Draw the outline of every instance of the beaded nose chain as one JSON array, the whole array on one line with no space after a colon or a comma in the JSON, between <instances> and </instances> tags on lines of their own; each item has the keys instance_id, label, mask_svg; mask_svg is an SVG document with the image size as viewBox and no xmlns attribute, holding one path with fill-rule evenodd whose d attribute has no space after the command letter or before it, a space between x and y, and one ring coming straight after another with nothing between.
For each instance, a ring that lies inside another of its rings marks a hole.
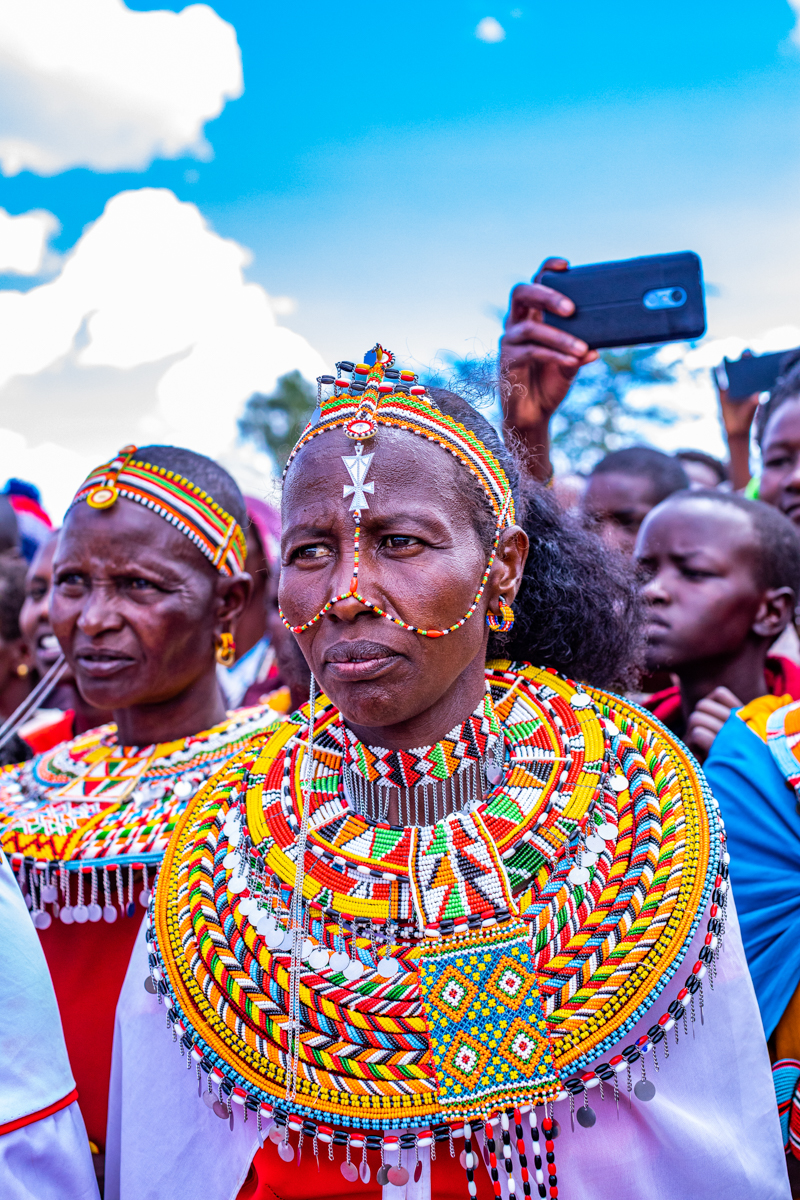
<instances>
[{"instance_id":1,"label":"beaded nose chain","mask_svg":"<svg viewBox=\"0 0 800 1200\"><path fill-rule=\"evenodd\" d=\"M348 590L331 599L309 620L293 626L279 608L281 619L288 630L296 635L314 626L338 601L353 598L382 618L425 638L438 638L456 631L472 617L483 595L496 554L502 528L515 524L514 502L509 481L499 461L477 437L460 422L437 409L413 372L394 369L394 355L377 344L360 365L344 361L337 363L337 377L327 375L318 377L318 407L287 461L284 477L300 449L312 438L334 428L344 428L345 434L355 442L355 454L341 455L351 482L343 486L343 498L352 497L350 510L354 515L353 572ZM366 482L374 451L364 454L364 443L376 439L379 424L405 430L436 443L462 462L485 489L496 517L496 529L488 562L473 602L462 618L447 628L423 629L391 614L359 592L359 565L362 510L369 507L368 494L375 495L375 482ZM332 387L332 392L323 398L322 387Z\"/></svg>"}]
</instances>

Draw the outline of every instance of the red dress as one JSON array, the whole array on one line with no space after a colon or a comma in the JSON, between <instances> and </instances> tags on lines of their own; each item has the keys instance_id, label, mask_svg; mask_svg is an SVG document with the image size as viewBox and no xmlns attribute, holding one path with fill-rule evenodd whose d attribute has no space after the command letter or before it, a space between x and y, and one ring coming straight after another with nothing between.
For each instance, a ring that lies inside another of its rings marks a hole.
<instances>
[{"instance_id":1,"label":"red dress","mask_svg":"<svg viewBox=\"0 0 800 1200\"><path fill-rule=\"evenodd\" d=\"M287 1164L280 1158L274 1145L266 1144L256 1154L245 1182L238 1194L237 1200L327 1200L381 1200L382 1188L375 1182L377 1155L371 1154L372 1178L366 1187L359 1179L353 1184L341 1175L342 1147L335 1147L335 1162L328 1161L326 1147L321 1147L319 1173L311 1153L299 1168L295 1161ZM448 1143L440 1143L437 1149L437 1159L431 1163L431 1200L468 1200L466 1172L460 1164L458 1142L456 1159L450 1157ZM487 1170L479 1164L474 1174L478 1200L494 1200L493 1187ZM354 1161L360 1162L360 1150Z\"/></svg>"},{"instance_id":2,"label":"red dress","mask_svg":"<svg viewBox=\"0 0 800 1200\"><path fill-rule=\"evenodd\" d=\"M800 666L789 659L781 656L767 657L765 668L765 675L769 694L779 696L787 694L794 700L800 699ZM686 732L683 726L680 691L678 686L673 686L659 692L653 693L643 706L679 736Z\"/></svg>"}]
</instances>

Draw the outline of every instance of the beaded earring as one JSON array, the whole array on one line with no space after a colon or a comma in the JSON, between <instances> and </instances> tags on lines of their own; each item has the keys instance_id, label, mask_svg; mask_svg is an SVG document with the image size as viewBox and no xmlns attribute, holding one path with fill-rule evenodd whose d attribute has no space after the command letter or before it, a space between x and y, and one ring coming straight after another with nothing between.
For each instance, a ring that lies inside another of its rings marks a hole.
<instances>
[{"instance_id":1,"label":"beaded earring","mask_svg":"<svg viewBox=\"0 0 800 1200\"><path fill-rule=\"evenodd\" d=\"M232 634L226 631L220 634L215 647L215 654L217 662L224 667L232 667L235 661L235 642Z\"/></svg>"},{"instance_id":2,"label":"beaded earring","mask_svg":"<svg viewBox=\"0 0 800 1200\"><path fill-rule=\"evenodd\" d=\"M495 633L501 633L510 631L514 625L515 617L513 610L505 601L504 597L500 595L500 618L490 611L486 615L486 623L490 630Z\"/></svg>"}]
</instances>

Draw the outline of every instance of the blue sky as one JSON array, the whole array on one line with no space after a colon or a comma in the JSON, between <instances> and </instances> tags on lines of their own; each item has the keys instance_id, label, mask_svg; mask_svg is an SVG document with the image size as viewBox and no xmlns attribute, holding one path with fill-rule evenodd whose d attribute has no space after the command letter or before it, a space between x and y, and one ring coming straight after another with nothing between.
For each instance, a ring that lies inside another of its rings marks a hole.
<instances>
[{"instance_id":1,"label":"blue sky","mask_svg":"<svg viewBox=\"0 0 800 1200\"><path fill-rule=\"evenodd\" d=\"M162 187L197 206L216 232L253 251L246 278L296 303L279 318L328 360L359 354L377 338L414 361L428 363L438 350L479 353L494 346L508 289L553 251L580 262L683 249L700 252L713 292L708 301L710 335L751 339L776 326L800 325L800 252L798 245L800 50L791 39L796 15L786 0L598 4L596 0L489 6L483 0L286 5L259 0L217 1L212 8L235 28L244 69L244 93L205 126L214 158L155 159L147 169L110 174L76 167L48 177L26 171L0 181L0 203L12 215L45 208L62 224L53 250L68 252L111 197L131 189ZM506 39L490 45L475 38L476 24L487 15L501 23ZM41 281L4 277L5 285L22 290ZM183 8L130 1L130 9Z\"/></svg>"}]
</instances>

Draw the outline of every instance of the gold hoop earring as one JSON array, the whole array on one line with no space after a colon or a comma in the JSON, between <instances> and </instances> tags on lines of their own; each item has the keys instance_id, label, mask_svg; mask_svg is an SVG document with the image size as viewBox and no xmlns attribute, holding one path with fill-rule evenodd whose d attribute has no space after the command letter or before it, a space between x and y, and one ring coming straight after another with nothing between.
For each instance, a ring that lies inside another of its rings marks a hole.
<instances>
[{"instance_id":1,"label":"gold hoop earring","mask_svg":"<svg viewBox=\"0 0 800 1200\"><path fill-rule=\"evenodd\" d=\"M216 641L215 648L215 653L216 661L221 665L227 668L233 666L235 659L235 642L232 634L226 631L222 633Z\"/></svg>"},{"instance_id":2,"label":"gold hoop earring","mask_svg":"<svg viewBox=\"0 0 800 1200\"><path fill-rule=\"evenodd\" d=\"M16 669L16 675L21 678L25 678L29 673L29 669L28 665L24 663L20 663Z\"/></svg>"}]
</instances>

